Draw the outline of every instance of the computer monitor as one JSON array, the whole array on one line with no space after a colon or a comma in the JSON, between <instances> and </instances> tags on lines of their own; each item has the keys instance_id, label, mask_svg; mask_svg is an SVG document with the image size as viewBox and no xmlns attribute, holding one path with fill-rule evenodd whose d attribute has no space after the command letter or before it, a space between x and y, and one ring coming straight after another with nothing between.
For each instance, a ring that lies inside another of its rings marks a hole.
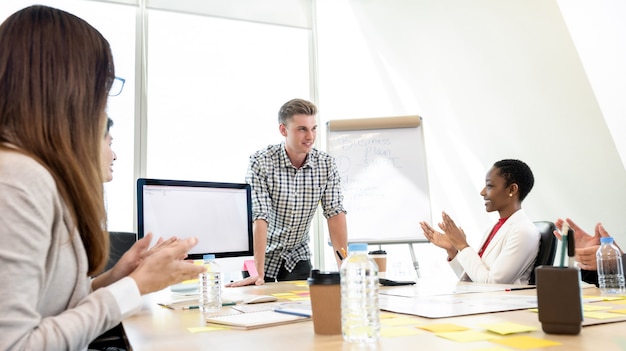
<instances>
[{"instance_id":1,"label":"computer monitor","mask_svg":"<svg viewBox=\"0 0 626 351\"><path fill-rule=\"evenodd\" d=\"M137 184L138 238L143 238L148 232L153 232L152 246L160 236L166 239L172 236L180 238L197 237L200 242L189 251L188 259L202 259L204 254L213 254L217 257L253 256L251 189L250 184L154 179L138 178Z\"/></svg>"}]
</instances>

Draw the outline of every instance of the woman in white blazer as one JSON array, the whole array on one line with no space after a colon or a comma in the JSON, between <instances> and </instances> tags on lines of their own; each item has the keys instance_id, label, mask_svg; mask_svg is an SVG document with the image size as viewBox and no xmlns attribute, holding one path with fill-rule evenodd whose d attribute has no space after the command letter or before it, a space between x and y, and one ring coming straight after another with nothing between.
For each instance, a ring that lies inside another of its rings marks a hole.
<instances>
[{"instance_id":1,"label":"woman in white blazer","mask_svg":"<svg viewBox=\"0 0 626 351\"><path fill-rule=\"evenodd\" d=\"M444 211L442 215L442 222L438 226L443 232L436 231L427 222L420 222L426 238L432 243L446 250L450 266L462 280L484 283L517 284L527 284L539 249L540 234L534 224L521 208L521 204L534 185L534 179L531 169L521 160L505 159L495 163L486 175L486 184L480 194L484 199L487 212L498 211L500 216L498 223L484 236L479 250L475 250L468 245L465 234Z\"/></svg>"}]
</instances>

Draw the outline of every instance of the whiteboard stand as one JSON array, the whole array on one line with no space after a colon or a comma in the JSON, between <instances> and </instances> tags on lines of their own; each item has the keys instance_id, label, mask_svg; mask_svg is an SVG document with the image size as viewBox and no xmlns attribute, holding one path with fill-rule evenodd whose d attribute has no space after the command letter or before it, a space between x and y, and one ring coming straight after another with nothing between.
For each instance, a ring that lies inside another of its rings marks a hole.
<instances>
[{"instance_id":1,"label":"whiteboard stand","mask_svg":"<svg viewBox=\"0 0 626 351\"><path fill-rule=\"evenodd\" d=\"M414 269L420 278L419 264L415 254L413 244L429 242L421 234L419 219L432 219L424 138L421 117L416 115L390 117L332 120L327 123L327 151L335 160L337 171L340 175L344 206L347 212L346 216L349 242L377 245L400 244L408 244Z\"/></svg>"},{"instance_id":2,"label":"whiteboard stand","mask_svg":"<svg viewBox=\"0 0 626 351\"><path fill-rule=\"evenodd\" d=\"M419 269L419 262L417 261L413 246L413 244L411 243L409 243L409 248L412 259L413 265L416 272L416 275L418 279L421 278L420 272Z\"/></svg>"},{"instance_id":3,"label":"whiteboard stand","mask_svg":"<svg viewBox=\"0 0 626 351\"><path fill-rule=\"evenodd\" d=\"M403 244L408 244L411 257L414 269L415 269L417 278L421 278L419 267L419 263L416 257L414 250L413 244L424 243L430 243L426 238L422 239L418 239L400 241L378 240L363 240L359 239L349 240L349 243L365 243L369 245L379 245L379 249L381 245Z\"/></svg>"}]
</instances>

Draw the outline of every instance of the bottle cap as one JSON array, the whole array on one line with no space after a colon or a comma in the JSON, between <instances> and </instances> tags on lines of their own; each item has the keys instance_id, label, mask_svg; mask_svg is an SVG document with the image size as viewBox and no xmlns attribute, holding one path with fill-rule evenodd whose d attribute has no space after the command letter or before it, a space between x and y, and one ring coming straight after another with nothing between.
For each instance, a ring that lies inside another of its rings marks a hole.
<instances>
[{"instance_id":1,"label":"bottle cap","mask_svg":"<svg viewBox=\"0 0 626 351\"><path fill-rule=\"evenodd\" d=\"M213 260L215 259L215 255L213 254L206 254L204 255L203 256L203 260Z\"/></svg>"},{"instance_id":2,"label":"bottle cap","mask_svg":"<svg viewBox=\"0 0 626 351\"><path fill-rule=\"evenodd\" d=\"M352 252L363 251L367 251L367 244L365 243L351 243L348 245L348 249L349 253Z\"/></svg>"},{"instance_id":3,"label":"bottle cap","mask_svg":"<svg viewBox=\"0 0 626 351\"><path fill-rule=\"evenodd\" d=\"M601 237L600 240L601 244L607 243L609 244L613 243L613 237Z\"/></svg>"},{"instance_id":4,"label":"bottle cap","mask_svg":"<svg viewBox=\"0 0 626 351\"><path fill-rule=\"evenodd\" d=\"M311 271L311 276L307 280L308 285L333 285L340 284L340 273L338 272L320 271L316 269Z\"/></svg>"}]
</instances>

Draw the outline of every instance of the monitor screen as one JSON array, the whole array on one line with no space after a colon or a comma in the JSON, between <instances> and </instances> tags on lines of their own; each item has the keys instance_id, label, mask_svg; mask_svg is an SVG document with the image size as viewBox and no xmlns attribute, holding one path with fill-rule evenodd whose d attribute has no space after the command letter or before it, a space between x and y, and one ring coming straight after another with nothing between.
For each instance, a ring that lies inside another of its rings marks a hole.
<instances>
[{"instance_id":1,"label":"monitor screen","mask_svg":"<svg viewBox=\"0 0 626 351\"><path fill-rule=\"evenodd\" d=\"M201 259L204 254L214 254L219 257L253 256L251 189L249 184L152 179L139 178L137 183L138 239L150 232L154 233L151 245L154 245L159 237L166 239L172 236L180 238L197 237L200 242L189 251L189 259Z\"/></svg>"}]
</instances>

